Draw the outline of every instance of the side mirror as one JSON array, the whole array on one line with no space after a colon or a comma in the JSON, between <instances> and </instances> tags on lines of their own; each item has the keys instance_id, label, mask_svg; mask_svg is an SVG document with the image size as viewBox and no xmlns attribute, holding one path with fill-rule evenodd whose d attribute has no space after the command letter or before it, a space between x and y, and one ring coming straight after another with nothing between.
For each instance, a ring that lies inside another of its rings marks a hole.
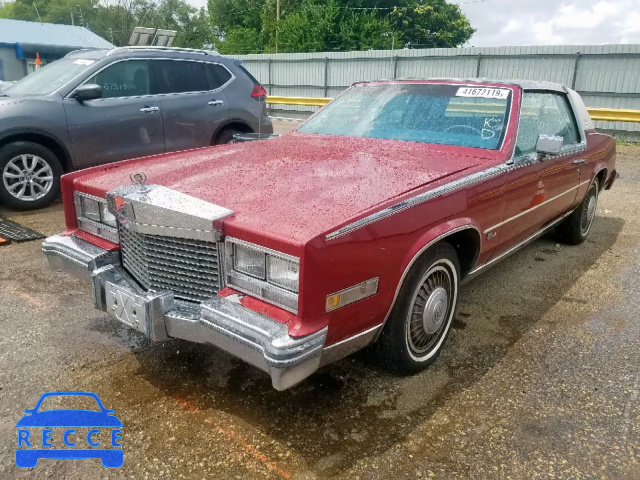
<instances>
[{"instance_id":1,"label":"side mirror","mask_svg":"<svg viewBox=\"0 0 640 480\"><path fill-rule=\"evenodd\" d=\"M555 155L559 154L562 148L563 144L563 138L559 136L547 135L541 134L538 138L536 145L536 151L544 155Z\"/></svg>"},{"instance_id":2,"label":"side mirror","mask_svg":"<svg viewBox=\"0 0 640 480\"><path fill-rule=\"evenodd\" d=\"M75 91L72 97L81 102L102 98L102 86L95 84L86 84L78 87Z\"/></svg>"}]
</instances>

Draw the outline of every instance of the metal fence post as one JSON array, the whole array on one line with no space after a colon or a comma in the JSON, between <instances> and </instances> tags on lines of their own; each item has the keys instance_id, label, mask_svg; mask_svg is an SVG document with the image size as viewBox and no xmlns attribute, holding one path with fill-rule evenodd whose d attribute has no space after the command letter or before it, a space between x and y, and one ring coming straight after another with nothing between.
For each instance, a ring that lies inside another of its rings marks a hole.
<instances>
[{"instance_id":1,"label":"metal fence post","mask_svg":"<svg viewBox=\"0 0 640 480\"><path fill-rule=\"evenodd\" d=\"M268 61L268 79L269 91L269 95L272 95L272 58L269 58Z\"/></svg>"},{"instance_id":2,"label":"metal fence post","mask_svg":"<svg viewBox=\"0 0 640 480\"><path fill-rule=\"evenodd\" d=\"M481 69L482 55L483 54L479 53L476 67L476 77L479 78L480 76Z\"/></svg>"},{"instance_id":3,"label":"metal fence post","mask_svg":"<svg viewBox=\"0 0 640 480\"><path fill-rule=\"evenodd\" d=\"M576 57L574 65L573 75L571 85L571 89L575 90L579 68L580 60L581 56L580 51L576 52Z\"/></svg>"},{"instance_id":4,"label":"metal fence post","mask_svg":"<svg viewBox=\"0 0 640 480\"><path fill-rule=\"evenodd\" d=\"M329 58L325 56L324 67L324 98L328 97L328 70Z\"/></svg>"},{"instance_id":5,"label":"metal fence post","mask_svg":"<svg viewBox=\"0 0 640 480\"><path fill-rule=\"evenodd\" d=\"M398 57L396 54L393 58L393 68L392 79L396 79L397 77L397 73Z\"/></svg>"}]
</instances>

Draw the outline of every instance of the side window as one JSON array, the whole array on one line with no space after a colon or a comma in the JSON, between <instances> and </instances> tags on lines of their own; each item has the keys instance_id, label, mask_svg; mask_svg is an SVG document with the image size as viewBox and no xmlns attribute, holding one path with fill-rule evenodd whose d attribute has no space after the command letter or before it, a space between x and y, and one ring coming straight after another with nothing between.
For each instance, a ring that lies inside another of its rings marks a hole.
<instances>
[{"instance_id":1,"label":"side window","mask_svg":"<svg viewBox=\"0 0 640 480\"><path fill-rule=\"evenodd\" d=\"M559 136L563 137L563 145L575 144L579 142L579 137L576 122L565 95L553 93L525 92L523 98L518 135L516 146L516 155L524 155L534 152L539 134Z\"/></svg>"},{"instance_id":2,"label":"side window","mask_svg":"<svg viewBox=\"0 0 640 480\"><path fill-rule=\"evenodd\" d=\"M132 60L130 61L122 61L107 67L91 79L86 82L101 85L103 92L103 98L128 97L146 95L150 94L148 63L146 60Z\"/></svg>"},{"instance_id":3,"label":"side window","mask_svg":"<svg viewBox=\"0 0 640 480\"><path fill-rule=\"evenodd\" d=\"M153 92L160 94L179 93L209 91L207 77L203 64L198 62L184 61L158 60L153 62L155 87Z\"/></svg>"},{"instance_id":4,"label":"side window","mask_svg":"<svg viewBox=\"0 0 640 480\"><path fill-rule=\"evenodd\" d=\"M205 64L209 74L209 79L210 89L213 90L219 88L228 82L231 77L231 73L227 69L220 65L216 64Z\"/></svg>"}]
</instances>

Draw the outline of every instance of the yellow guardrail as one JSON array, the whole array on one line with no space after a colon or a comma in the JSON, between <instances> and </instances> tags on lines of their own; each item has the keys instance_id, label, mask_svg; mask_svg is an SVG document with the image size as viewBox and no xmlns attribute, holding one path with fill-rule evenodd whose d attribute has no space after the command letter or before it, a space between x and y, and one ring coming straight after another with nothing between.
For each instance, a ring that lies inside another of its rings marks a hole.
<instances>
[{"instance_id":1,"label":"yellow guardrail","mask_svg":"<svg viewBox=\"0 0 640 480\"><path fill-rule=\"evenodd\" d=\"M268 104L281 105L317 106L321 107L328 103L333 99L329 98L322 98L300 97L292 97L272 96L268 96L266 100Z\"/></svg>"},{"instance_id":2,"label":"yellow guardrail","mask_svg":"<svg viewBox=\"0 0 640 480\"><path fill-rule=\"evenodd\" d=\"M595 120L629 122L640 123L640 110L613 109L597 108L587 108L592 119Z\"/></svg>"},{"instance_id":3,"label":"yellow guardrail","mask_svg":"<svg viewBox=\"0 0 640 480\"><path fill-rule=\"evenodd\" d=\"M640 123L640 110L615 109L597 108L588 108L589 114L593 120L627 122ZM273 96L267 96L267 103L273 105L286 105L313 106L322 107L331 101L331 98L295 97Z\"/></svg>"}]
</instances>

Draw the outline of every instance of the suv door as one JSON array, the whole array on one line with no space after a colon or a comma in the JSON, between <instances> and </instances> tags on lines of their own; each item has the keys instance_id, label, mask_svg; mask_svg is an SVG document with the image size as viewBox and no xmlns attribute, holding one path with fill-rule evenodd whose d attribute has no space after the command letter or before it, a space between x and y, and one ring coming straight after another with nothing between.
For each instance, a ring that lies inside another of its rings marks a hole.
<instances>
[{"instance_id":1,"label":"suv door","mask_svg":"<svg viewBox=\"0 0 640 480\"><path fill-rule=\"evenodd\" d=\"M99 84L102 88L102 99L80 102L68 96L63 100L76 166L82 167L165 152L164 134L158 96L150 94L149 62L146 60L132 59L118 61L109 65L87 80L82 84Z\"/></svg>"},{"instance_id":2,"label":"suv door","mask_svg":"<svg viewBox=\"0 0 640 480\"><path fill-rule=\"evenodd\" d=\"M227 98L222 89L232 79L232 75L222 65L217 66L224 70L215 77L207 70L213 68L213 64L187 60L164 60L151 60L153 76L152 88L160 97L165 136L166 151L175 151L210 146L215 132L229 117L229 109Z\"/></svg>"},{"instance_id":3,"label":"suv door","mask_svg":"<svg viewBox=\"0 0 640 480\"><path fill-rule=\"evenodd\" d=\"M580 157L581 134L566 95L548 91L524 91L523 96L516 146L514 156L514 169L507 173L508 177L505 195L506 204L504 221L490 232L500 233L500 250L504 250L522 241L571 208L575 202L580 178L579 167L573 162ZM539 134L559 136L563 138L563 146L560 154L545 159L536 153L536 145Z\"/></svg>"}]
</instances>

